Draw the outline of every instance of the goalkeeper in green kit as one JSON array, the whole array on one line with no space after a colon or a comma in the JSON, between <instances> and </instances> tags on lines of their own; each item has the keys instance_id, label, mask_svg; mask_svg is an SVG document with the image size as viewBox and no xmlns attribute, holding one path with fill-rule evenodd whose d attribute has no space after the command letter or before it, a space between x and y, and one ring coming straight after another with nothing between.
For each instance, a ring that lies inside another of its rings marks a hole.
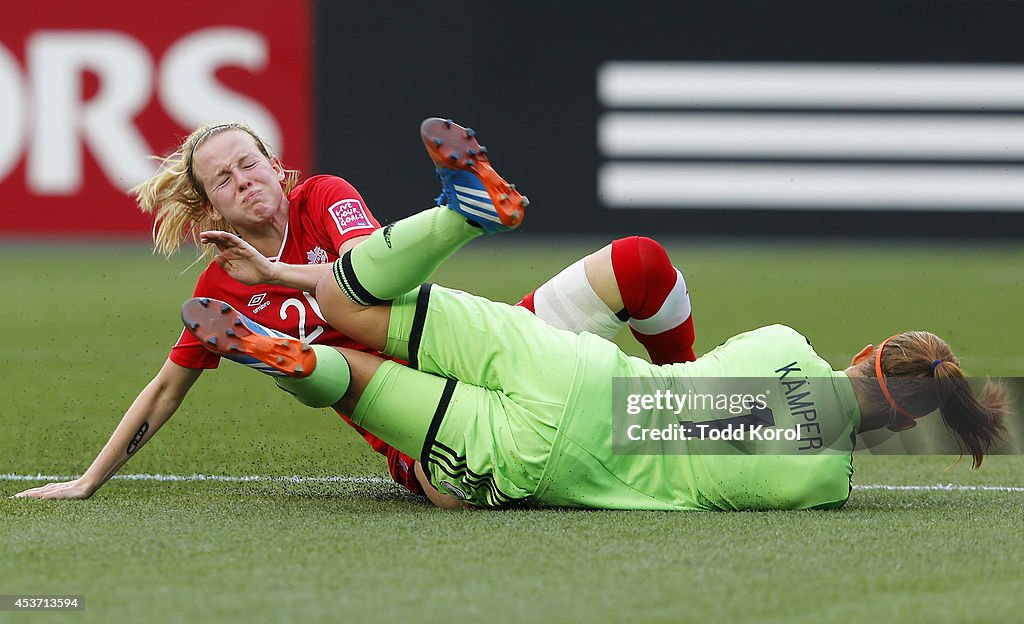
<instances>
[{"instance_id":1,"label":"goalkeeper in green kit","mask_svg":"<svg viewBox=\"0 0 1024 624\"><path fill-rule=\"evenodd\" d=\"M449 120L427 119L420 132L443 185L441 205L382 228L329 267L273 264L238 237L225 232L204 232L201 240L219 247L218 263L234 278L245 283L280 283L314 293L326 320L346 335L410 365L405 366L369 353L304 344L266 332L226 304L208 299L190 299L181 310L186 327L212 350L226 357L252 356L287 374L277 384L308 406L337 406L357 424L405 453L418 458L432 488L427 495L439 506L501 507L518 504L618 509L710 510L834 508L849 498L854 434L884 427L900 432L936 409L979 467L986 451L1002 435L1009 402L1003 386L989 384L976 398L947 343L929 332L904 332L864 348L845 371L834 371L796 330L777 324L735 336L694 362L658 366L624 354L614 344L588 333L577 334L552 328L526 310L424 283L445 259L473 238L518 227L528 202L493 170L472 134ZM769 381L768 390L742 406L742 413L712 405L650 403L628 427L619 422L619 401L612 383L669 391L676 399L728 384L729 379ZM725 438L725 430L750 435L748 442L706 441ZM762 442L766 429L789 433Z\"/></svg>"}]
</instances>

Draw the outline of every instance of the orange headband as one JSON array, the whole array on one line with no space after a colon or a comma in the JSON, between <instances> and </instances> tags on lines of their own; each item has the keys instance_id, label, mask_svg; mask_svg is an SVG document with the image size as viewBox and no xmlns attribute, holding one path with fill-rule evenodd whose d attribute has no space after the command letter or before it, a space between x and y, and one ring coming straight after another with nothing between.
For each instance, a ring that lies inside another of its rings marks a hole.
<instances>
[{"instance_id":1,"label":"orange headband","mask_svg":"<svg viewBox=\"0 0 1024 624\"><path fill-rule=\"evenodd\" d=\"M888 427L894 431L902 431L915 427L914 420L923 416L916 415L898 405L892 397L887 387L882 370L881 359L882 354L887 343L895 336L891 336L881 343L877 351L876 356L875 368L876 376L882 392L889 405L899 414L911 420L900 424L893 424Z\"/></svg>"}]
</instances>

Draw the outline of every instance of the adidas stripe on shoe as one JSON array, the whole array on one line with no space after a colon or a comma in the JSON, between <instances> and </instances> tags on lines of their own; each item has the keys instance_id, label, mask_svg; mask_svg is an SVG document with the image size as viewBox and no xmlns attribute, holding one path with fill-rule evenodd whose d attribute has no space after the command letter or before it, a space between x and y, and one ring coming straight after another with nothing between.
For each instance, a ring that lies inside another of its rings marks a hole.
<instances>
[{"instance_id":1,"label":"adidas stripe on shoe","mask_svg":"<svg viewBox=\"0 0 1024 624\"><path fill-rule=\"evenodd\" d=\"M449 119L429 118L421 123L420 134L429 156L435 164L437 173L442 185L442 193L438 200L439 205L443 204L481 227L487 235L516 228L524 217L529 201L499 175L490 164L487 149L479 144L472 129L462 127Z\"/></svg>"}]
</instances>

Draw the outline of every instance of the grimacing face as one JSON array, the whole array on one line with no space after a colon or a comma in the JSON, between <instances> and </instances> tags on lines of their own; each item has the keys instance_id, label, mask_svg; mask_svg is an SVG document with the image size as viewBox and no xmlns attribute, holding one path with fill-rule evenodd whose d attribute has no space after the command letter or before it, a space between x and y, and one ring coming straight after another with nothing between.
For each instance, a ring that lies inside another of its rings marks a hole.
<instances>
[{"instance_id":1,"label":"grimacing face","mask_svg":"<svg viewBox=\"0 0 1024 624\"><path fill-rule=\"evenodd\" d=\"M280 164L267 158L257 146L252 136L241 130L231 129L219 132L205 139L196 149L193 155L192 169L196 180L204 189L209 202L209 207L240 231L250 230L273 221L286 206L282 183L284 173Z\"/></svg>"}]
</instances>

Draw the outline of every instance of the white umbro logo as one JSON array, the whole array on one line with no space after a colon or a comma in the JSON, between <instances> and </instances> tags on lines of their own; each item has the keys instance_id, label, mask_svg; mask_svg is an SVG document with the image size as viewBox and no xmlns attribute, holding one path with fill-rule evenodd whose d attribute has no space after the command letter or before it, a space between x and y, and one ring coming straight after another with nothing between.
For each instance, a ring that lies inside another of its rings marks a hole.
<instances>
[{"instance_id":1,"label":"white umbro logo","mask_svg":"<svg viewBox=\"0 0 1024 624\"><path fill-rule=\"evenodd\" d=\"M248 306L251 307L257 306L262 303L265 299L268 293L262 293L253 296L249 301Z\"/></svg>"}]
</instances>

